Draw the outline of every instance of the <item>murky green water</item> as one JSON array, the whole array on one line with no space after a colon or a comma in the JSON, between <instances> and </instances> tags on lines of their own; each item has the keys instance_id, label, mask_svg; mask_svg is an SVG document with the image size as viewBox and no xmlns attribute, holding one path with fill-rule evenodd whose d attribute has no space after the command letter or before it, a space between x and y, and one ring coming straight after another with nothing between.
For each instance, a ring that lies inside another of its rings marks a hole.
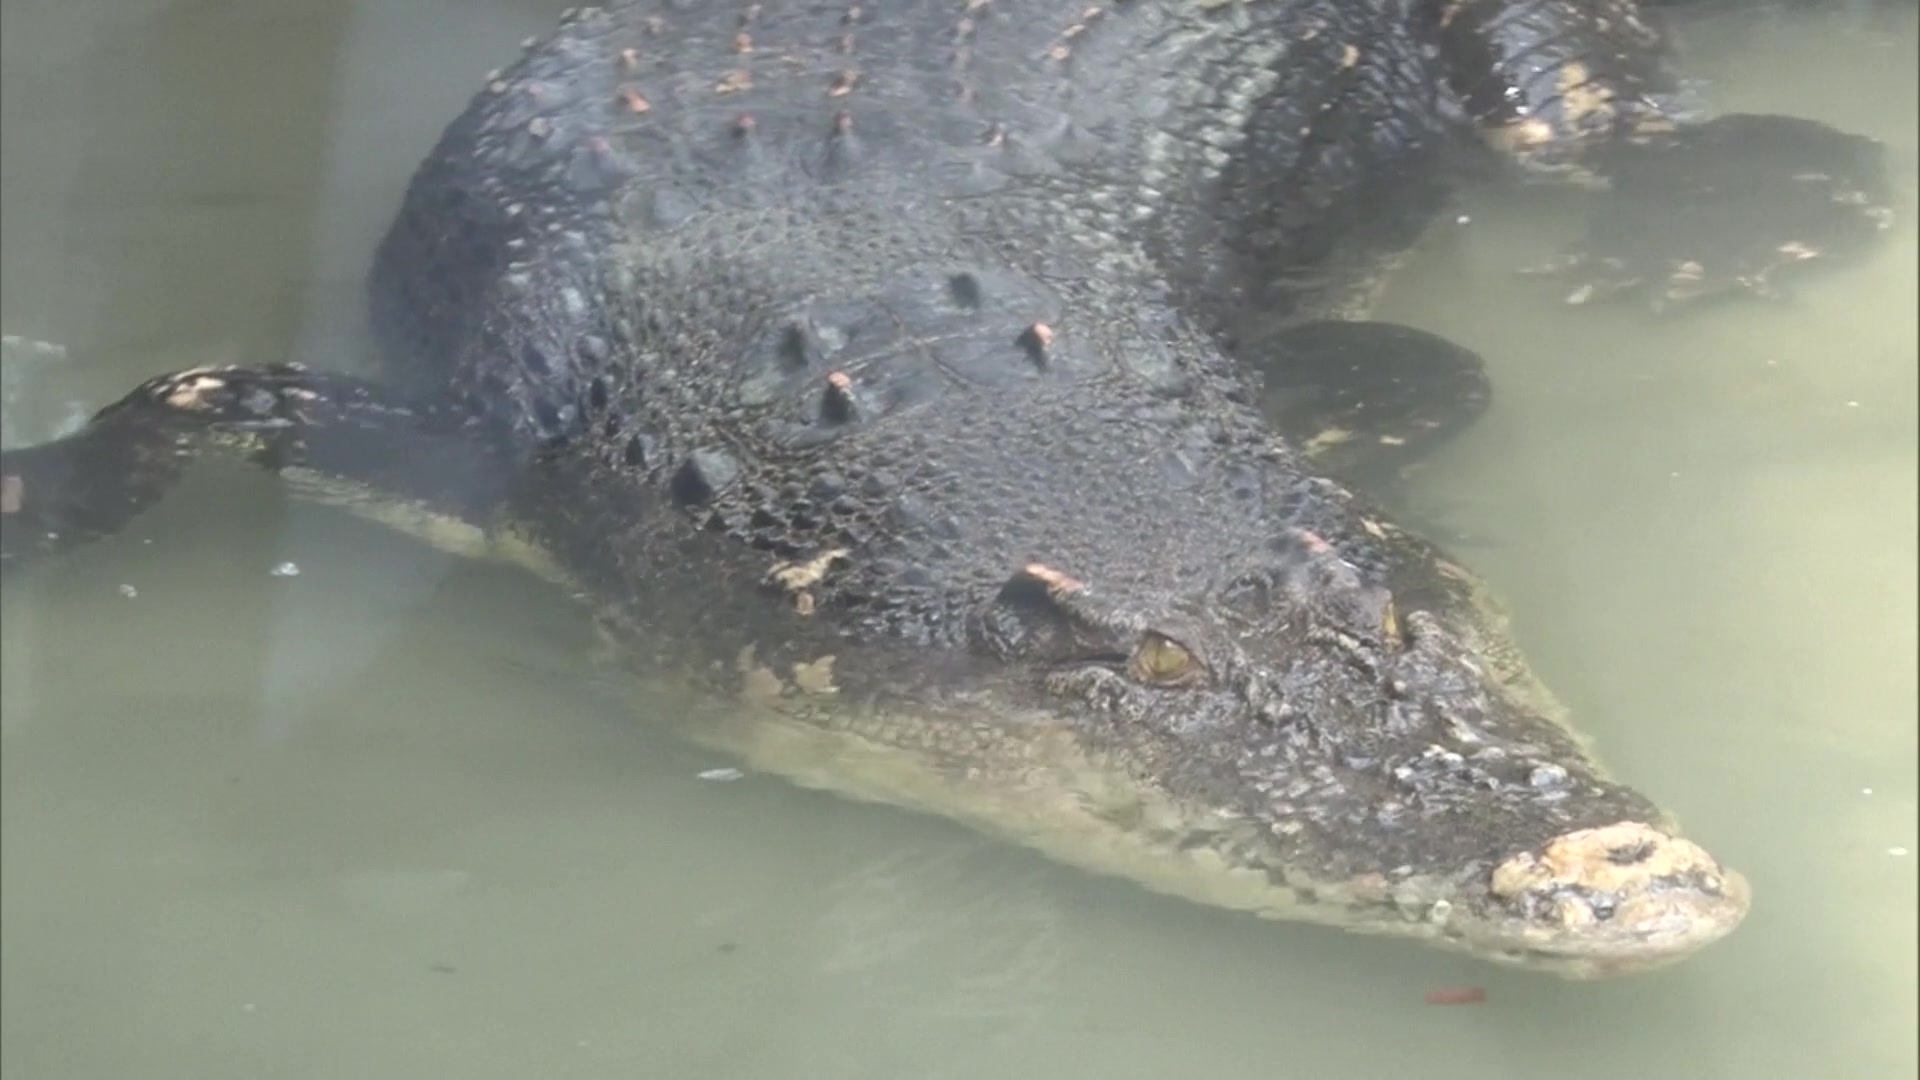
<instances>
[{"instance_id":1,"label":"murky green water","mask_svg":"<svg viewBox=\"0 0 1920 1080\"><path fill-rule=\"evenodd\" d=\"M1916 1073L1916 250L1912 215L1874 262L1809 283L1790 306L1743 305L1663 323L1626 311L1560 312L1506 268L1546 251L1569 226L1544 208L1475 204L1400 280L1386 311L1484 351L1499 389L1489 418L1431 465L1421 489L1441 518L1479 539L1463 552L1513 600L1524 640L1618 769L1683 814L1692 832L1754 879L1756 910L1737 936L1673 971L1621 983L1565 986L1406 946L1215 913L1068 870L937 820L843 802L760 778L712 783L697 774L727 764L650 733L587 674L583 620L563 599L507 571L460 565L353 521L283 501L270 481L235 470L203 473L133 532L7 588L0 687L0 1061L8 1077L1496 1077L1899 1077ZM4 329L69 345L73 360L33 385L51 422L62 398L109 401L142 375L188 363L289 358L355 364L360 273L410 168L483 76L561 5L530 0L420 0L411 4L5 0L0 9ZM1693 64L1726 106L1812 115L1897 146L1910 193L1916 160L1916 23L1910 11L1876 19L1718 17L1690 35ZM1485 985L1484 1006L1430 1008L1427 989Z\"/></svg>"}]
</instances>

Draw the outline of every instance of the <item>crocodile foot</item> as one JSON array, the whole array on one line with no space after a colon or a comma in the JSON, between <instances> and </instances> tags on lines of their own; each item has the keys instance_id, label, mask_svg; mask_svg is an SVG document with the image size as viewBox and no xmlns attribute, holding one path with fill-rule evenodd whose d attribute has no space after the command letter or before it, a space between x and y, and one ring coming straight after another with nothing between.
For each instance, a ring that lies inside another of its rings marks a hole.
<instances>
[{"instance_id":1,"label":"crocodile foot","mask_svg":"<svg viewBox=\"0 0 1920 1080\"><path fill-rule=\"evenodd\" d=\"M1531 270L1573 283L1565 301L1576 304L1636 295L1660 312L1704 300L1745 294L1770 298L1782 296L1779 278L1810 263L1855 257L1889 228L1894 214L1884 145L1810 120L1773 115L1731 114L1697 125L1639 136L1611 150L1597 165L1610 183L1583 239L1548 265Z\"/></svg>"},{"instance_id":2,"label":"crocodile foot","mask_svg":"<svg viewBox=\"0 0 1920 1080\"><path fill-rule=\"evenodd\" d=\"M268 469L298 468L420 502L453 517L492 505L517 471L517 461L464 416L406 401L369 381L287 364L257 367L205 367L154 377L62 439L0 451L0 567L114 534L162 496L178 480L188 462L210 450L224 449Z\"/></svg>"},{"instance_id":3,"label":"crocodile foot","mask_svg":"<svg viewBox=\"0 0 1920 1080\"><path fill-rule=\"evenodd\" d=\"M1322 473L1382 496L1394 491L1405 470L1473 423L1486 408L1492 393L1482 358L1469 349L1425 331L1388 322L1339 320L1302 323L1262 342L1247 358L1263 375L1263 410Z\"/></svg>"}]
</instances>

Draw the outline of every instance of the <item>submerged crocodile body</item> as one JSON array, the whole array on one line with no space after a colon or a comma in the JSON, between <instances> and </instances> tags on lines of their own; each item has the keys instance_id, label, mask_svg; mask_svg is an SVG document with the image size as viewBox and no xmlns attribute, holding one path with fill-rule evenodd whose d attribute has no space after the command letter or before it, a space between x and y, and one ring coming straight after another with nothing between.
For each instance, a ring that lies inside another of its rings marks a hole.
<instances>
[{"instance_id":1,"label":"submerged crocodile body","mask_svg":"<svg viewBox=\"0 0 1920 1080\"><path fill-rule=\"evenodd\" d=\"M202 369L154 379L67 440L6 454L5 553L11 561L124 525L203 446L234 446L326 498L481 556L517 559L588 597L625 664L646 679L696 684L715 704L686 733L803 783L948 814L1082 865L1210 904L1427 940L1567 976L1615 975L1670 961L1728 933L1746 912L1747 890L1646 797L1604 774L1525 664L1476 579L1335 478L1430 443L1487 400L1474 357L1407 329L1312 319L1347 309L1434 209L1441 161L1463 134L1535 172L1610 176L1669 196L1658 211L1602 202L1613 223L1575 264L1587 290L1638 287L1670 300L1765 282L1774 268L1861 243L1884 213L1872 144L1797 120L1737 117L1693 127L1675 113L1655 31L1623 0L1504 2L849 0L739 4L656 1L579 13L492 80L423 165L378 256L369 293L387 363L381 383L290 367ZM1769 228L1698 235L1699 249L1663 248L1673 206L1709 199L1767 213ZM1299 325L1256 343L1237 331L1253 311ZM1260 406L1274 389L1296 391L1275 422Z\"/></svg>"}]
</instances>

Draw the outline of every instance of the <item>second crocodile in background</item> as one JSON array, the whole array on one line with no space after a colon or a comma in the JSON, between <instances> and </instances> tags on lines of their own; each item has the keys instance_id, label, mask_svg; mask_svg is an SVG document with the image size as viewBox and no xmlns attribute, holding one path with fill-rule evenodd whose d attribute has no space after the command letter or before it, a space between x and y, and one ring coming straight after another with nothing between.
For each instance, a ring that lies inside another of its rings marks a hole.
<instances>
[{"instance_id":1,"label":"second crocodile in background","mask_svg":"<svg viewBox=\"0 0 1920 1080\"><path fill-rule=\"evenodd\" d=\"M580 12L487 85L417 173L369 282L384 371L379 381L288 366L202 369L155 378L66 439L5 454L4 552L11 565L120 528L203 450L224 447L284 472L296 488L478 557L512 558L587 598L625 665L645 682L695 687L715 706L681 723L686 735L801 783L950 815L1073 863L1213 905L1418 939L1565 976L1617 975L1672 961L1732 931L1748 908L1747 888L1645 796L1603 773L1510 640L1501 614L1472 575L1353 491L1459 427L1488 401L1477 357L1417 330L1324 317L1352 311L1437 207L1444 161L1468 147L1540 175L1616 183L1596 199L1596 231L1568 261L1580 298L1633 290L1667 304L1769 285L1779 269L1862 247L1886 221L1879 147L1806 120L1680 115L1656 30L1622 0L1129 1L1095 5L1006 0L654 3ZM1254 314L1285 329L1258 339L1240 332Z\"/></svg>"}]
</instances>

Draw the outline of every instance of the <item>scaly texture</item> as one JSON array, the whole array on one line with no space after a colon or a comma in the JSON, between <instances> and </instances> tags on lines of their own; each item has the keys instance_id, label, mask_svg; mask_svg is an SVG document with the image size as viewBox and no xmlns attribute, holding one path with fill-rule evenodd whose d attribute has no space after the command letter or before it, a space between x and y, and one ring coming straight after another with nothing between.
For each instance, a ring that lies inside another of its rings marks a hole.
<instances>
[{"instance_id":1,"label":"scaly texture","mask_svg":"<svg viewBox=\"0 0 1920 1080\"><path fill-rule=\"evenodd\" d=\"M729 704L685 721L689 734L805 783L947 813L1081 864L1209 903L1419 938L1566 975L1618 974L1675 959L1729 932L1746 911L1745 883L1677 833L1650 799L1604 776L1507 637L1500 613L1469 574L1313 465L1364 472L1365 448L1422 448L1486 405L1487 386L1472 354L1407 330L1312 320L1351 308L1437 205L1442 152L1463 133L1550 177L1632 160L1635 182L1659 183L1661 153L1723 154L1719 130L1672 115L1658 37L1626 0L1144 0L1088 5L1019 0L653 2L579 13L491 80L419 170L369 284L375 326L390 361L382 384L288 367L207 369L156 378L71 439L5 457L7 557L119 527L206 444L233 445L327 497L473 553L520 557L589 600L625 663L649 678L697 683ZM1832 192L1869 187L1767 182L1765 154L1728 170L1749 208L1812 198L1821 212L1771 218L1827 229ZM1252 360L1279 363L1287 430L1272 429ZM1235 335L1252 317L1292 328L1259 357ZM1791 163L1859 164L1827 143L1795 139ZM1631 258L1663 258L1656 230L1638 230Z\"/></svg>"}]
</instances>

